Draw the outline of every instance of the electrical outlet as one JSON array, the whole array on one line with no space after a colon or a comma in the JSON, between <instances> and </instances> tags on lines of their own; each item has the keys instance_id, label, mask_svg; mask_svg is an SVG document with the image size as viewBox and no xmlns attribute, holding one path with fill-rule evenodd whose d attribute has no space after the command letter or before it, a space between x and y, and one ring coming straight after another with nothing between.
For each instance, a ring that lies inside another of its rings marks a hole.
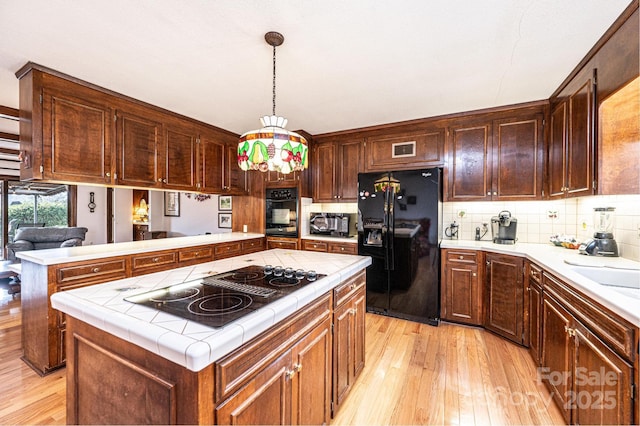
<instances>
[{"instance_id":1,"label":"electrical outlet","mask_svg":"<svg viewBox=\"0 0 640 426\"><path fill-rule=\"evenodd\" d=\"M558 213L557 210L547 210L548 218L554 219L558 217Z\"/></svg>"},{"instance_id":2,"label":"electrical outlet","mask_svg":"<svg viewBox=\"0 0 640 426\"><path fill-rule=\"evenodd\" d=\"M640 240L640 225L638 225L638 234L637 236Z\"/></svg>"}]
</instances>

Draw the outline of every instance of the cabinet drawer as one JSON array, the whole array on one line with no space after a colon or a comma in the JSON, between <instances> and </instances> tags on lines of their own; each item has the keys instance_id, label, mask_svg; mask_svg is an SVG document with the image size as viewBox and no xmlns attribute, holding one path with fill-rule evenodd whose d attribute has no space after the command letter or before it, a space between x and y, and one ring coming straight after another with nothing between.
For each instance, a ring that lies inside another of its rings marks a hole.
<instances>
[{"instance_id":1,"label":"cabinet drawer","mask_svg":"<svg viewBox=\"0 0 640 426\"><path fill-rule=\"evenodd\" d=\"M329 244L328 252L331 253L354 254L357 254L357 244L345 243L346 244L331 243L332 244Z\"/></svg>"},{"instance_id":2,"label":"cabinet drawer","mask_svg":"<svg viewBox=\"0 0 640 426\"><path fill-rule=\"evenodd\" d=\"M179 262L188 262L194 260L208 261L212 260L213 250L211 246L203 246L182 250L180 251L178 255Z\"/></svg>"},{"instance_id":3,"label":"cabinet drawer","mask_svg":"<svg viewBox=\"0 0 640 426\"><path fill-rule=\"evenodd\" d=\"M144 269L156 268L160 266L167 266L176 263L177 257L176 252L163 252L161 253L152 253L147 255L141 256L136 256L132 258L132 267L134 271Z\"/></svg>"},{"instance_id":4,"label":"cabinet drawer","mask_svg":"<svg viewBox=\"0 0 640 426\"><path fill-rule=\"evenodd\" d=\"M214 246L215 259L221 259L241 254L241 242L235 242L231 243L218 244Z\"/></svg>"},{"instance_id":5,"label":"cabinet drawer","mask_svg":"<svg viewBox=\"0 0 640 426\"><path fill-rule=\"evenodd\" d=\"M126 260L123 258L120 259L100 262L94 262L82 265L77 265L65 267L61 267L57 269L57 284L63 287L73 286L83 284L104 282L117 279L126 278L127 274L126 267Z\"/></svg>"},{"instance_id":6,"label":"cabinet drawer","mask_svg":"<svg viewBox=\"0 0 640 426\"><path fill-rule=\"evenodd\" d=\"M263 250L264 248L264 240L265 239L261 238L260 239L256 239L245 241L243 241L241 245L243 254L250 253Z\"/></svg>"},{"instance_id":7,"label":"cabinet drawer","mask_svg":"<svg viewBox=\"0 0 640 426\"><path fill-rule=\"evenodd\" d=\"M304 240L302 242L303 246L303 250L311 251L326 252L328 251L328 243L322 241Z\"/></svg>"},{"instance_id":8,"label":"cabinet drawer","mask_svg":"<svg viewBox=\"0 0 640 426\"><path fill-rule=\"evenodd\" d=\"M284 249L297 250L298 246L297 241L293 240L292 241L278 240L267 240L267 248L270 249Z\"/></svg>"},{"instance_id":9,"label":"cabinet drawer","mask_svg":"<svg viewBox=\"0 0 640 426\"><path fill-rule=\"evenodd\" d=\"M538 266L530 262L529 267L529 278L530 280L539 284L542 285L542 269Z\"/></svg>"},{"instance_id":10,"label":"cabinet drawer","mask_svg":"<svg viewBox=\"0 0 640 426\"><path fill-rule=\"evenodd\" d=\"M346 301L361 288L365 286L366 282L365 275L364 271L360 273L334 288L334 308L338 307Z\"/></svg>"},{"instance_id":11,"label":"cabinet drawer","mask_svg":"<svg viewBox=\"0 0 640 426\"><path fill-rule=\"evenodd\" d=\"M447 250L446 255L446 261L449 262L477 263L478 258L476 251L449 250Z\"/></svg>"}]
</instances>

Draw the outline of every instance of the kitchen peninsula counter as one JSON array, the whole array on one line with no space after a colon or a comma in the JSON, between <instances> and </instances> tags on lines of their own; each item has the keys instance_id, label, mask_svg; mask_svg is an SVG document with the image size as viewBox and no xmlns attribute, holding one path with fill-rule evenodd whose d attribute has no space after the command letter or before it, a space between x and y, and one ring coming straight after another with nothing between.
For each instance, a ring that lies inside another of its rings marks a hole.
<instances>
[{"instance_id":1,"label":"kitchen peninsula counter","mask_svg":"<svg viewBox=\"0 0 640 426\"><path fill-rule=\"evenodd\" d=\"M616 288L600 284L574 271L572 266L606 267L620 269L640 270L640 263L621 257L598 257L579 254L577 250L573 250L548 244L518 243L511 245L496 244L491 241L457 240L441 240L441 249L454 249L477 250L523 257L537 264L545 270L556 275L604 306L610 309L632 323L640 326L640 312L637 307L640 300L640 289Z\"/></svg>"},{"instance_id":2,"label":"kitchen peninsula counter","mask_svg":"<svg viewBox=\"0 0 640 426\"><path fill-rule=\"evenodd\" d=\"M162 250L173 250L190 247L240 241L245 241L250 239L263 238L265 234L235 232L179 237L95 245L87 245L72 247L19 252L15 255L24 261L28 261L40 265L51 265L89 260L94 260L108 257L138 254Z\"/></svg>"}]
</instances>

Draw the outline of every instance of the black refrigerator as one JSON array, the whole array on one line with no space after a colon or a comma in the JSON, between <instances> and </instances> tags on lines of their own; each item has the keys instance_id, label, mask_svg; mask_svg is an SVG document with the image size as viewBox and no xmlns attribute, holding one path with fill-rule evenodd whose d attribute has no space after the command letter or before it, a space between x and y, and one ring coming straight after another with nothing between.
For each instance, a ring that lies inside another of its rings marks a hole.
<instances>
[{"instance_id":1,"label":"black refrigerator","mask_svg":"<svg viewBox=\"0 0 640 426\"><path fill-rule=\"evenodd\" d=\"M439 245L442 233L440 228L442 207L441 182L441 169L432 169L358 174L358 250L360 255L370 256L373 262L367 269L367 311L435 325L439 325L440 311L440 266Z\"/></svg>"}]
</instances>

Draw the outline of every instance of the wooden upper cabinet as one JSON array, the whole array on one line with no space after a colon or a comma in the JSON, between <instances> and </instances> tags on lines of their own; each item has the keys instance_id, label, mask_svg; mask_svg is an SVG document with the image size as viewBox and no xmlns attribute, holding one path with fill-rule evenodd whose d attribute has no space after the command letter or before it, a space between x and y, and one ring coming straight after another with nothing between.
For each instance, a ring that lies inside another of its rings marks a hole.
<instances>
[{"instance_id":1,"label":"wooden upper cabinet","mask_svg":"<svg viewBox=\"0 0 640 426\"><path fill-rule=\"evenodd\" d=\"M566 123L566 115L567 113L566 102L562 102L555 106L551 113L551 117L548 152L547 169L548 193L550 197L559 197L564 195L565 187L566 165L566 146L567 142Z\"/></svg>"},{"instance_id":2,"label":"wooden upper cabinet","mask_svg":"<svg viewBox=\"0 0 640 426\"><path fill-rule=\"evenodd\" d=\"M466 123L460 121L449 128L447 145L449 160L445 173L447 177L447 190L445 194L448 201L490 201L506 200L513 201L542 199L543 189L544 138L543 133L544 116L542 106L536 106L523 109L517 109L497 114L487 114L473 117Z\"/></svg>"},{"instance_id":3,"label":"wooden upper cabinet","mask_svg":"<svg viewBox=\"0 0 640 426\"><path fill-rule=\"evenodd\" d=\"M552 126L548 161L549 169L549 193L551 197L594 195L596 185L594 173L595 165L594 122L594 93L596 70L587 72L582 73L572 80L553 102L552 119ZM558 188L560 176L558 176L560 163L563 170L562 180L563 184ZM564 142L561 149L561 141Z\"/></svg>"},{"instance_id":4,"label":"wooden upper cabinet","mask_svg":"<svg viewBox=\"0 0 640 426\"><path fill-rule=\"evenodd\" d=\"M326 142L315 144L313 151L313 198L315 202L357 202L357 188L358 174L360 170L360 159L361 139L351 140Z\"/></svg>"},{"instance_id":5,"label":"wooden upper cabinet","mask_svg":"<svg viewBox=\"0 0 640 426\"><path fill-rule=\"evenodd\" d=\"M223 177L223 193L233 195L242 195L247 194L248 190L247 173L239 167L237 159L237 144L228 142L225 151Z\"/></svg>"},{"instance_id":6,"label":"wooden upper cabinet","mask_svg":"<svg viewBox=\"0 0 640 426\"><path fill-rule=\"evenodd\" d=\"M46 179L107 184L111 182L111 161L113 108L92 90L87 88L77 89L63 80L46 78L47 87L41 87L42 134L35 135L38 129L34 129L34 142L41 137L42 148L41 164L29 164L35 168L42 168L42 178ZM41 108L35 107L34 116ZM33 159L41 156L37 155Z\"/></svg>"},{"instance_id":7,"label":"wooden upper cabinet","mask_svg":"<svg viewBox=\"0 0 640 426\"><path fill-rule=\"evenodd\" d=\"M448 201L467 200L491 200L491 135L491 128L490 123L464 126L452 127L449 132L449 159L448 182L449 192Z\"/></svg>"},{"instance_id":8,"label":"wooden upper cabinet","mask_svg":"<svg viewBox=\"0 0 640 426\"><path fill-rule=\"evenodd\" d=\"M336 153L334 143L324 143L315 145L313 151L313 169L314 173L313 186L313 198L315 202L336 202L334 189L335 183L335 175Z\"/></svg>"},{"instance_id":9,"label":"wooden upper cabinet","mask_svg":"<svg viewBox=\"0 0 640 426\"><path fill-rule=\"evenodd\" d=\"M223 185L224 160L225 156L226 146L216 135L209 132L201 132L198 143L197 168L197 178L196 186L199 191L206 192L221 192Z\"/></svg>"},{"instance_id":10,"label":"wooden upper cabinet","mask_svg":"<svg viewBox=\"0 0 640 426\"><path fill-rule=\"evenodd\" d=\"M444 162L444 154L445 128L435 128L419 132L413 132L400 135L375 137L369 137L364 144L364 172L412 169L442 166Z\"/></svg>"},{"instance_id":11,"label":"wooden upper cabinet","mask_svg":"<svg viewBox=\"0 0 640 426\"><path fill-rule=\"evenodd\" d=\"M162 126L160 122L132 114L119 109L116 113L116 182L121 185L140 186L153 188L159 185L158 151L161 144Z\"/></svg>"},{"instance_id":12,"label":"wooden upper cabinet","mask_svg":"<svg viewBox=\"0 0 640 426\"><path fill-rule=\"evenodd\" d=\"M543 118L542 113L528 118L513 118L494 121L493 125L492 198L502 200L533 200L541 198L543 181L543 167L544 147L542 133Z\"/></svg>"},{"instance_id":13,"label":"wooden upper cabinet","mask_svg":"<svg viewBox=\"0 0 640 426\"><path fill-rule=\"evenodd\" d=\"M164 168L161 174L162 184L163 188L187 191L196 189L196 143L198 136L195 128L187 123L166 123L165 128L162 155L163 159L158 162Z\"/></svg>"}]
</instances>

